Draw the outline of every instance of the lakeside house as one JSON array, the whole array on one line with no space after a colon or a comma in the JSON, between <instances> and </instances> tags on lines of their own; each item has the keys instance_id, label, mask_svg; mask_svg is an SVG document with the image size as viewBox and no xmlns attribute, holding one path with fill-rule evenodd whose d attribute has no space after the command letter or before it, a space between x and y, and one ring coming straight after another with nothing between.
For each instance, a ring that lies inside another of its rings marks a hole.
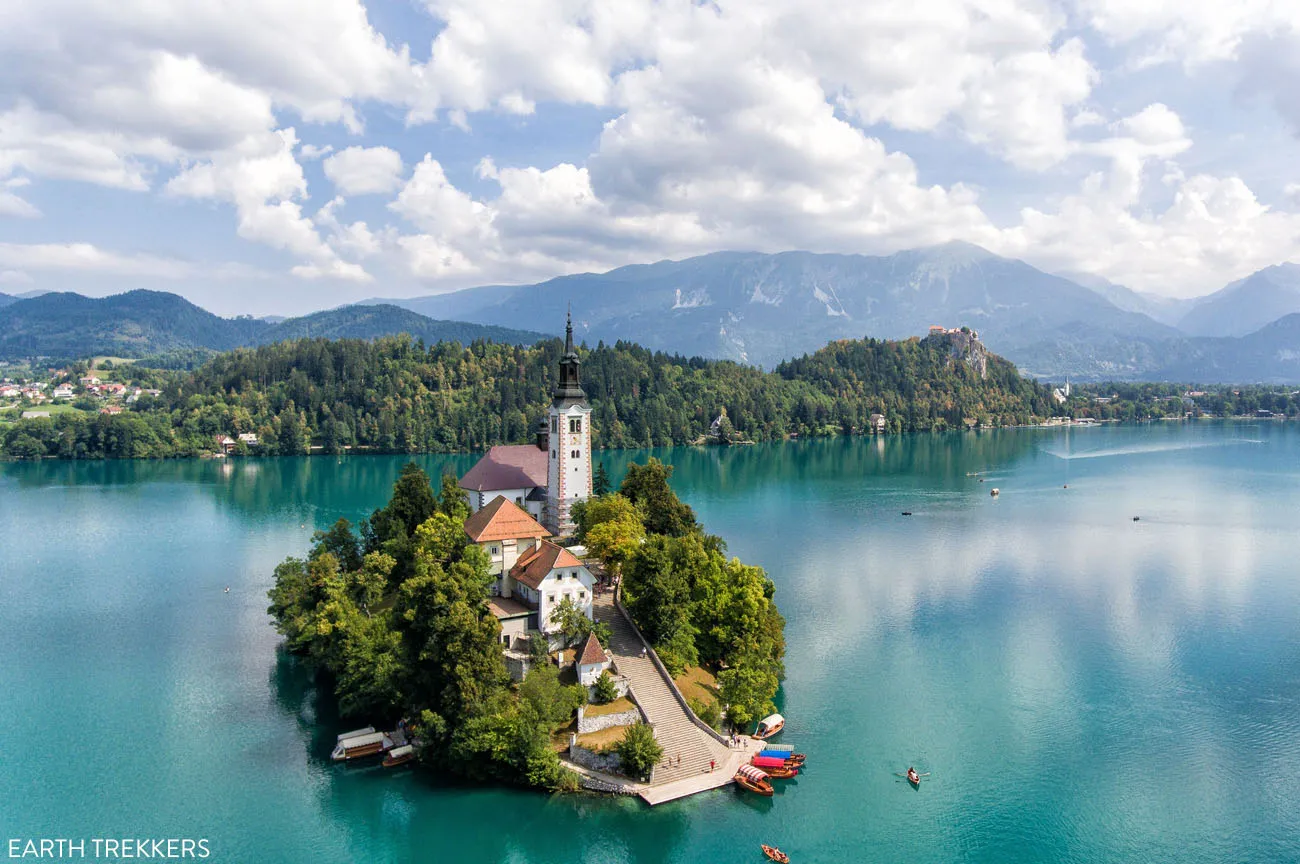
<instances>
[{"instance_id":1,"label":"lakeside house","mask_svg":"<svg viewBox=\"0 0 1300 864\"><path fill-rule=\"evenodd\" d=\"M869 417L869 432L876 434L880 434L885 432L887 427L887 421L884 415L877 413L872 413Z\"/></svg>"},{"instance_id":2,"label":"lakeside house","mask_svg":"<svg viewBox=\"0 0 1300 864\"><path fill-rule=\"evenodd\" d=\"M239 442L248 446L258 446L258 436L254 433L241 433L237 436Z\"/></svg>"},{"instance_id":3,"label":"lakeside house","mask_svg":"<svg viewBox=\"0 0 1300 864\"><path fill-rule=\"evenodd\" d=\"M224 455L230 455L234 450L236 446L235 440L226 435L217 435L215 439L216 448L218 452Z\"/></svg>"}]
</instances>

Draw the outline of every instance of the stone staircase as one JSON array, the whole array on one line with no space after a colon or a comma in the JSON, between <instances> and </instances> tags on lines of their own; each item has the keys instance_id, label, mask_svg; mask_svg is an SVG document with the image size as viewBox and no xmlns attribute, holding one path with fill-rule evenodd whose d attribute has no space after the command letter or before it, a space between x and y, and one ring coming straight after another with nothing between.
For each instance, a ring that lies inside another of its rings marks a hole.
<instances>
[{"instance_id":1,"label":"stone staircase","mask_svg":"<svg viewBox=\"0 0 1300 864\"><path fill-rule=\"evenodd\" d=\"M653 787L709 773L711 760L715 760L717 772L727 771L732 754L728 747L695 725L677 700L669 685L648 655L642 656L643 642L615 605L612 592L604 592L594 597L593 612L595 619L609 625L612 633L608 650L619 672L629 679L633 695L653 726L657 740L663 748L665 760L656 767L651 782Z\"/></svg>"}]
</instances>

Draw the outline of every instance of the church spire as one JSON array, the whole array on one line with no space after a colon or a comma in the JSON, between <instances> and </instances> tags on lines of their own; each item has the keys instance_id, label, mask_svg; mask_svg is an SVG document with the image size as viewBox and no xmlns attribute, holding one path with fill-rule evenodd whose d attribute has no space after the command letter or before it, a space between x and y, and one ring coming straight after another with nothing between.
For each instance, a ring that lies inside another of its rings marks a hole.
<instances>
[{"instance_id":1,"label":"church spire","mask_svg":"<svg viewBox=\"0 0 1300 864\"><path fill-rule=\"evenodd\" d=\"M554 406L559 407L580 403L585 404L585 394L580 385L580 360L574 346L571 310L566 316L566 335L564 351L559 364L559 378L552 393Z\"/></svg>"}]
</instances>

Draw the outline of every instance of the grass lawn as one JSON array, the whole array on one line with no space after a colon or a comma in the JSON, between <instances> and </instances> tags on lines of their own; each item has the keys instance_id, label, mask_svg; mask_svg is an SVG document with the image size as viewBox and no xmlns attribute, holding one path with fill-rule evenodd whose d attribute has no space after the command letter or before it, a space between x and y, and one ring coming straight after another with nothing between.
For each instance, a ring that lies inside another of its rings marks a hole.
<instances>
[{"instance_id":1,"label":"grass lawn","mask_svg":"<svg viewBox=\"0 0 1300 864\"><path fill-rule=\"evenodd\" d=\"M580 746L593 751L599 751L608 747L615 745L622 740L626 731L630 727L624 726L617 726L595 732L578 735L577 742ZM567 753L570 737L576 730L576 720L556 732L551 737L551 749L558 753Z\"/></svg>"},{"instance_id":2,"label":"grass lawn","mask_svg":"<svg viewBox=\"0 0 1300 864\"><path fill-rule=\"evenodd\" d=\"M689 667L680 675L674 678L674 682L683 695L688 701L693 698L705 703L718 702L719 698L716 678L707 670L701 667Z\"/></svg>"},{"instance_id":3,"label":"grass lawn","mask_svg":"<svg viewBox=\"0 0 1300 864\"><path fill-rule=\"evenodd\" d=\"M585 716L592 717L620 713L626 711L635 710L635 704L625 697L620 697L609 703L604 705L592 704L585 706Z\"/></svg>"}]
</instances>

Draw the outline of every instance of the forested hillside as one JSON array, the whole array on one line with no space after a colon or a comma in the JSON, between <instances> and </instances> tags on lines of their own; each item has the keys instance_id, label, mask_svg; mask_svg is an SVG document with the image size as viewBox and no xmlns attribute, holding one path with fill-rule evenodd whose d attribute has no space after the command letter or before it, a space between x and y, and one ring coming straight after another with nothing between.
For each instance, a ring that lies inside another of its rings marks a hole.
<instances>
[{"instance_id":1,"label":"forested hillside","mask_svg":"<svg viewBox=\"0 0 1300 864\"><path fill-rule=\"evenodd\" d=\"M562 345L553 339L529 347L489 343L439 343L427 349L404 337L374 340L299 340L221 354L191 373L177 373L158 399L141 399L132 410L115 416L68 413L16 422L3 433L3 452L11 457L118 458L200 455L213 449L215 436L255 433L259 443L248 451L269 456L303 454L316 450L394 453L480 451L495 443L528 441L547 403ZM1052 413L1048 389L1017 376L1014 367L979 346L963 353L946 337L894 342L875 340L838 342L769 373L737 363L671 356L623 343L582 351L582 381L593 409L597 447L640 447L701 441L724 408L731 440L759 441L864 431L870 413L882 413L891 432L955 428L971 423L1024 424Z\"/></svg>"}]
</instances>

